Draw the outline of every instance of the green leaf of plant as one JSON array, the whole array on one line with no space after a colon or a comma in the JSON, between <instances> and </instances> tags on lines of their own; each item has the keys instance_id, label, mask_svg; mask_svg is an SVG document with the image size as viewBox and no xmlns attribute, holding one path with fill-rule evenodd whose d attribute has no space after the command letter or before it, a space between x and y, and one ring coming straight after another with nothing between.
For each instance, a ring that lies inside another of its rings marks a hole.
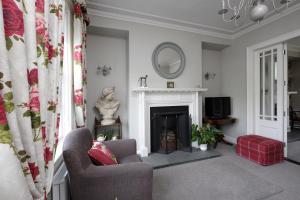
<instances>
[{"instance_id":1,"label":"green leaf of plant","mask_svg":"<svg viewBox=\"0 0 300 200\"><path fill-rule=\"evenodd\" d=\"M6 81L5 84L7 87L12 88L12 82L10 81Z\"/></svg>"},{"instance_id":2,"label":"green leaf of plant","mask_svg":"<svg viewBox=\"0 0 300 200\"><path fill-rule=\"evenodd\" d=\"M2 83L0 83L0 89L1 91L4 87Z\"/></svg>"},{"instance_id":3,"label":"green leaf of plant","mask_svg":"<svg viewBox=\"0 0 300 200\"><path fill-rule=\"evenodd\" d=\"M27 111L23 113L23 117L30 117L31 116L31 112L32 111L28 110Z\"/></svg>"},{"instance_id":4,"label":"green leaf of plant","mask_svg":"<svg viewBox=\"0 0 300 200\"><path fill-rule=\"evenodd\" d=\"M2 79L4 75L2 74L4 73L0 72L0 79Z\"/></svg>"},{"instance_id":5,"label":"green leaf of plant","mask_svg":"<svg viewBox=\"0 0 300 200\"><path fill-rule=\"evenodd\" d=\"M11 101L13 98L13 93L11 92L6 93L4 95L4 99L8 101Z\"/></svg>"},{"instance_id":6,"label":"green leaf of plant","mask_svg":"<svg viewBox=\"0 0 300 200\"><path fill-rule=\"evenodd\" d=\"M6 41L6 47L8 51L12 48L13 44L12 40L8 37L5 37Z\"/></svg>"},{"instance_id":7,"label":"green leaf of plant","mask_svg":"<svg viewBox=\"0 0 300 200\"><path fill-rule=\"evenodd\" d=\"M5 110L6 112L11 113L14 109L15 108L14 103L10 102L11 101L6 101L4 104Z\"/></svg>"},{"instance_id":8,"label":"green leaf of plant","mask_svg":"<svg viewBox=\"0 0 300 200\"><path fill-rule=\"evenodd\" d=\"M190 140L194 141L192 142L197 141L197 137L194 135L192 135L192 139Z\"/></svg>"},{"instance_id":9,"label":"green leaf of plant","mask_svg":"<svg viewBox=\"0 0 300 200\"><path fill-rule=\"evenodd\" d=\"M19 37L20 41L24 43L24 39L20 37L20 39Z\"/></svg>"}]
</instances>

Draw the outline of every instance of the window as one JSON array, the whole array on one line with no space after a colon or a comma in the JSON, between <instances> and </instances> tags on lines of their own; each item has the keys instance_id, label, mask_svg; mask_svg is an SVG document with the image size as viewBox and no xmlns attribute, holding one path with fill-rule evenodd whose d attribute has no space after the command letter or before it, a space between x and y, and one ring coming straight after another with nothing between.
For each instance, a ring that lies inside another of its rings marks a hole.
<instances>
[{"instance_id":1,"label":"window","mask_svg":"<svg viewBox=\"0 0 300 200\"><path fill-rule=\"evenodd\" d=\"M277 58L278 54L277 53L277 49L272 49L270 50L266 50L259 54L260 64L260 119L275 121L279 120L278 119L277 110L277 91L279 90L277 82L278 74Z\"/></svg>"},{"instance_id":2,"label":"window","mask_svg":"<svg viewBox=\"0 0 300 200\"><path fill-rule=\"evenodd\" d=\"M73 16L71 4L69 1L66 1L64 16L64 49L63 70L61 90L62 96L60 118L59 137L59 141L56 152L55 159L55 163L61 155L64 137L72 130L75 128L74 110L73 103L73 44L72 42L73 40Z\"/></svg>"}]
</instances>

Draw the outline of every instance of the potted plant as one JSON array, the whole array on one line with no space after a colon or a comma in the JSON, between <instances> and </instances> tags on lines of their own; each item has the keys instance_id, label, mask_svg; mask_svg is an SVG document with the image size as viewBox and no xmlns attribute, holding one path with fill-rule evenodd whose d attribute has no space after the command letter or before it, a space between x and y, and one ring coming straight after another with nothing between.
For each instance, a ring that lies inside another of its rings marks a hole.
<instances>
[{"instance_id":1,"label":"potted plant","mask_svg":"<svg viewBox=\"0 0 300 200\"><path fill-rule=\"evenodd\" d=\"M191 128L192 132L192 140L191 138L192 142L192 147L197 148L199 148L201 136L201 134L199 130L198 125L194 124L193 123Z\"/></svg>"},{"instance_id":2,"label":"potted plant","mask_svg":"<svg viewBox=\"0 0 300 200\"><path fill-rule=\"evenodd\" d=\"M208 145L214 145L214 148L216 148L217 143L221 135L223 135L220 130L217 129L209 124L206 124L201 128L199 130L201 136L200 143L200 148L202 151L206 151Z\"/></svg>"},{"instance_id":3,"label":"potted plant","mask_svg":"<svg viewBox=\"0 0 300 200\"><path fill-rule=\"evenodd\" d=\"M207 145L215 142L215 135L210 132L206 127L202 127L200 130L201 136L200 143L200 147L201 151L206 151L207 149Z\"/></svg>"}]
</instances>

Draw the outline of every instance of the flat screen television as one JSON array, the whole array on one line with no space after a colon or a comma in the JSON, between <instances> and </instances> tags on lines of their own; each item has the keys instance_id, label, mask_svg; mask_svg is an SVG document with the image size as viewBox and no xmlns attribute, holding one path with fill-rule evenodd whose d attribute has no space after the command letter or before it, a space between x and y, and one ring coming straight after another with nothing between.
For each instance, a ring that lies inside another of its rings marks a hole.
<instances>
[{"instance_id":1,"label":"flat screen television","mask_svg":"<svg viewBox=\"0 0 300 200\"><path fill-rule=\"evenodd\" d=\"M206 97L205 100L205 111L206 117L210 118L211 119L224 119L231 115L231 101L230 97Z\"/></svg>"}]
</instances>

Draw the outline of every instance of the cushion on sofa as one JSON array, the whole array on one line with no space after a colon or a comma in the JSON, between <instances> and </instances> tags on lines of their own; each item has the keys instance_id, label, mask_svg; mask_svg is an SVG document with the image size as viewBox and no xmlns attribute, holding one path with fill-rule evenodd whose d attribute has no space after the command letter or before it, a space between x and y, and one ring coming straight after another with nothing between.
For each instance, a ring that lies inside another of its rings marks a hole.
<instances>
[{"instance_id":1,"label":"cushion on sofa","mask_svg":"<svg viewBox=\"0 0 300 200\"><path fill-rule=\"evenodd\" d=\"M95 162L93 163L104 165L111 165L118 164L117 159L116 161L116 156L102 143L98 141L94 141L92 146L91 148L88 152L89 157Z\"/></svg>"}]
</instances>

